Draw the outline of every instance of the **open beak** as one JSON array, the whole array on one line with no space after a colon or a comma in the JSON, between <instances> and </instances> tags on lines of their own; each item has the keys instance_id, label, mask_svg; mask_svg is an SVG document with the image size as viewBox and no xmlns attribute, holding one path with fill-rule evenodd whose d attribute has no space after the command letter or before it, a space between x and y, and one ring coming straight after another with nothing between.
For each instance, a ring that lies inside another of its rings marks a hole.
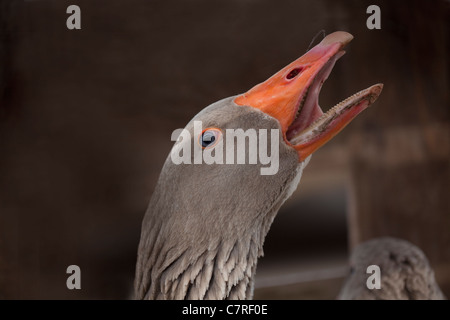
<instances>
[{"instance_id":1,"label":"open beak","mask_svg":"<svg viewBox=\"0 0 450 320\"><path fill-rule=\"evenodd\" d=\"M285 142L297 150L301 162L332 138L346 126L354 118L376 100L381 92L383 85L379 84L374 85L353 95L336 105L325 113L321 109L318 103L319 92L324 82L328 77L336 61L344 54L343 47L353 39L352 35L346 32L339 31L328 35L317 45L304 55L288 65L264 82L257 85L245 93L236 97L234 101L237 105L243 105L257 108L278 120L284 135Z\"/></svg>"}]
</instances>

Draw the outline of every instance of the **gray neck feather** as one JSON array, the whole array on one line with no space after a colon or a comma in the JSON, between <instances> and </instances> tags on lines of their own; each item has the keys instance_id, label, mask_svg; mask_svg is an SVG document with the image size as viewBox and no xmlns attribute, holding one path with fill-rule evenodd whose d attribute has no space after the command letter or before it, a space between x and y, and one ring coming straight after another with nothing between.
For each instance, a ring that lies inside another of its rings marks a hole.
<instances>
[{"instance_id":1,"label":"gray neck feather","mask_svg":"<svg viewBox=\"0 0 450 320\"><path fill-rule=\"evenodd\" d=\"M215 224L220 229L210 230L212 224L208 224L208 228L189 228L189 220L180 222L179 215L171 215L167 211L186 207L182 204L173 203L168 207L168 194L178 191L160 192L158 186L153 195L146 215L143 221L141 239L138 251L138 257L135 282L135 299L215 299L252 299L253 295L254 278L258 259L263 255L263 242L277 212L282 204L294 189L288 185L282 197L270 208L268 213L262 213L255 219L251 229L233 225L229 226L219 221ZM293 183L297 184L304 166L299 166L296 177L291 178Z\"/></svg>"},{"instance_id":2,"label":"gray neck feather","mask_svg":"<svg viewBox=\"0 0 450 320\"><path fill-rule=\"evenodd\" d=\"M204 248L200 252L189 249L180 251L174 248L159 247L155 246L151 252L140 274L142 278L136 291L136 298L143 299L242 299L251 298L253 287L253 276L255 272L258 253L258 246L245 243L254 241L252 237L245 242L223 243L215 244L208 248Z\"/></svg>"},{"instance_id":3,"label":"gray neck feather","mask_svg":"<svg viewBox=\"0 0 450 320\"><path fill-rule=\"evenodd\" d=\"M140 244L135 283L135 299L251 299L253 294L253 281L258 257L263 254L262 248L263 240L268 228L255 226L255 231L245 237L229 239L220 239L209 241L202 239L193 245L189 240L168 245L171 241L164 236L168 234L169 225L151 218L143 224L152 226L148 232L144 232Z\"/></svg>"}]
</instances>

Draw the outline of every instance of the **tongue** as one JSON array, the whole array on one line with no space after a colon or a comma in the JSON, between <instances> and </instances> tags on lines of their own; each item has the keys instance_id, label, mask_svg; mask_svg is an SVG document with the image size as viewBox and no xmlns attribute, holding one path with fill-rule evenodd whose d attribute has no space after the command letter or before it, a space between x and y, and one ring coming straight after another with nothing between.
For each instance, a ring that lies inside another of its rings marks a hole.
<instances>
[{"instance_id":1,"label":"tongue","mask_svg":"<svg viewBox=\"0 0 450 320\"><path fill-rule=\"evenodd\" d=\"M297 119L293 122L286 133L286 137L289 141L298 133L304 130L317 119L323 115L323 112L319 106L317 97L320 90L319 85L313 84L309 90L308 95L302 109L298 115Z\"/></svg>"},{"instance_id":2,"label":"tongue","mask_svg":"<svg viewBox=\"0 0 450 320\"><path fill-rule=\"evenodd\" d=\"M303 106L298 106L302 108L299 113L295 121L290 125L286 133L286 137L289 141L298 133L309 127L312 123L318 119L324 114L318 103L319 95L321 89L324 82L330 74L337 60L344 55L345 51L340 51L327 62L314 78L313 82L305 94L307 95Z\"/></svg>"}]
</instances>

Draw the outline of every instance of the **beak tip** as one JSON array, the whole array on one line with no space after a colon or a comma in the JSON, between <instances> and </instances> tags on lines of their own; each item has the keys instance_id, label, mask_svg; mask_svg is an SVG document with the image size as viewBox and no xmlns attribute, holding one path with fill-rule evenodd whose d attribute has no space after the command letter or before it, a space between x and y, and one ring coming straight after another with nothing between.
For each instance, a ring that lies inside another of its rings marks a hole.
<instances>
[{"instance_id":1,"label":"beak tip","mask_svg":"<svg viewBox=\"0 0 450 320\"><path fill-rule=\"evenodd\" d=\"M349 43L354 37L349 33L344 31L337 31L328 35L322 40L320 44L323 45L329 45L335 43L341 43L342 47L343 47Z\"/></svg>"},{"instance_id":2,"label":"beak tip","mask_svg":"<svg viewBox=\"0 0 450 320\"><path fill-rule=\"evenodd\" d=\"M370 92L369 104L373 104L377 99L381 93L384 85L382 84L384 83L378 83L369 88Z\"/></svg>"}]
</instances>

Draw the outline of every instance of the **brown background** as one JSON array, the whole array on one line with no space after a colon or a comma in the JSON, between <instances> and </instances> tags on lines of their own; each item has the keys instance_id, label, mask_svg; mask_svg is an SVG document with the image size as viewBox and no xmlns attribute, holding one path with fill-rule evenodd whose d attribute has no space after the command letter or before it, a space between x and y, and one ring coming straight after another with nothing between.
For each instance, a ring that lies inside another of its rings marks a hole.
<instances>
[{"instance_id":1,"label":"brown background","mask_svg":"<svg viewBox=\"0 0 450 320\"><path fill-rule=\"evenodd\" d=\"M266 257L260 261L256 285L256 298L334 298L342 282L348 250L358 242L377 236L390 235L405 238L420 246L429 257L442 287L450 295L450 223L449 192L450 176L449 45L449 1L294 1L244 0L222 1L195 0L191 1L102 0L88 1L20 1L2 0L0 6L0 298L78 298L83 299L126 298L130 296L141 221L163 162L171 147L170 134L174 129L183 127L197 112L216 100L245 91L304 53L317 31L345 30L356 36L322 90L320 102L324 110L357 91L377 82L384 82L385 86L379 101L313 157L298 190L280 212L266 240ZM82 271L82 290L69 291L65 286L67 265L78 264ZM82 30L68 30L66 9L69 4L79 4L82 14ZM368 30L366 9L372 3L381 7L381 30Z\"/></svg>"}]
</instances>

